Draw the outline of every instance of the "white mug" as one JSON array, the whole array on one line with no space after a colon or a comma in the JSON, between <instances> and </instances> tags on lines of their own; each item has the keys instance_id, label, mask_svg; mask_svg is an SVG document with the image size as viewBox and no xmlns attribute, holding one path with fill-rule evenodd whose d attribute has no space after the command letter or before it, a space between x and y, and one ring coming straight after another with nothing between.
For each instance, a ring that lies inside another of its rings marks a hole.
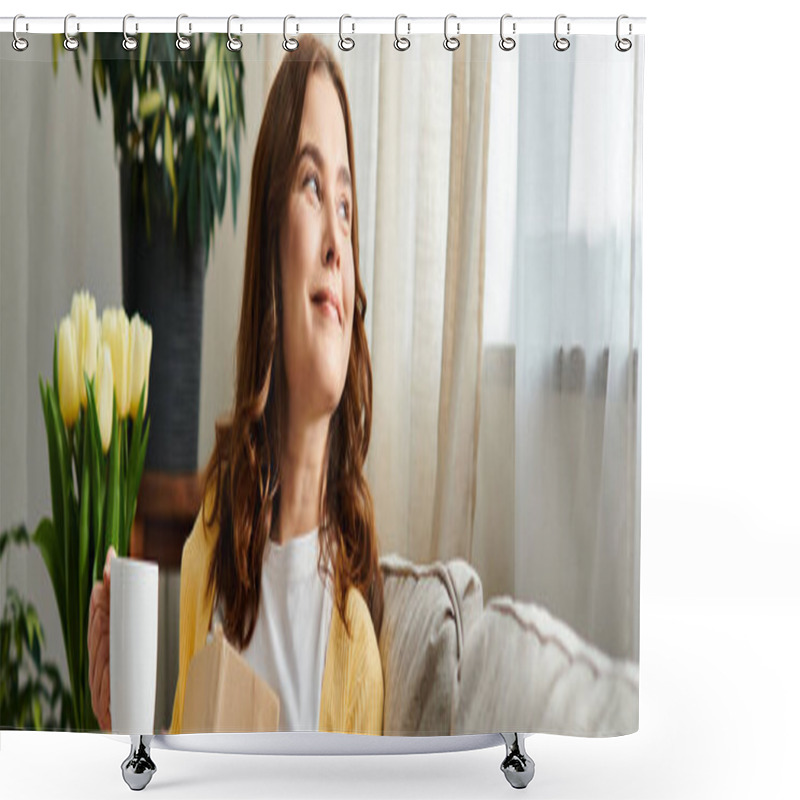
<instances>
[{"instance_id":1,"label":"white mug","mask_svg":"<svg viewBox=\"0 0 800 800\"><path fill-rule=\"evenodd\" d=\"M158 633L158 563L117 556L110 561L110 705L112 733L127 735L149 735L153 734L156 690Z\"/></svg>"}]
</instances>

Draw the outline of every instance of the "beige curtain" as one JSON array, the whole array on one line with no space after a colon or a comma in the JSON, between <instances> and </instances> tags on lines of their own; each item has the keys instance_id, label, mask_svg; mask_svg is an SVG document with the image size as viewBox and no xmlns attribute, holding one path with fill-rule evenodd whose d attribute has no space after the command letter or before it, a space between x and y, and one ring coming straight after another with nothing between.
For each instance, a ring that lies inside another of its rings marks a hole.
<instances>
[{"instance_id":1,"label":"beige curtain","mask_svg":"<svg viewBox=\"0 0 800 800\"><path fill-rule=\"evenodd\" d=\"M456 557L471 559L476 492L481 363L483 343L482 320L484 285L485 223L491 78L490 37L468 37L456 52L453 67L448 232L438 425L437 460L431 558Z\"/></svg>"},{"instance_id":2,"label":"beige curtain","mask_svg":"<svg viewBox=\"0 0 800 800\"><path fill-rule=\"evenodd\" d=\"M420 563L451 555L469 556L474 509L479 395L485 190L491 37L465 37L456 53L445 52L439 37L418 37L407 52L396 52L391 36L381 37L374 53L363 52L361 64L350 60L362 43L343 59L356 132L358 185L361 232L362 273L368 292L368 325L373 371L373 432L367 464L382 552L398 552ZM364 224L370 211L375 214L370 227Z\"/></svg>"}]
</instances>

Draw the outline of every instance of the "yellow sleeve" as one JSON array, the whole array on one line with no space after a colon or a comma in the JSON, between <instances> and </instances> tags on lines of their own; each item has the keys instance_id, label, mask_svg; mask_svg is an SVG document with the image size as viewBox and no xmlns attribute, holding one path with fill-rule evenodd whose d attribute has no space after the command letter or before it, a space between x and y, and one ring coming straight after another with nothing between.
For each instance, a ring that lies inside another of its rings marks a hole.
<instances>
[{"instance_id":1,"label":"yellow sleeve","mask_svg":"<svg viewBox=\"0 0 800 800\"><path fill-rule=\"evenodd\" d=\"M197 649L204 645L212 611L212 599L206 596L205 587L206 573L215 541L217 525L207 531L203 519L204 511L202 505L192 530L183 547L181 561L179 626L179 670L174 699L170 734L181 734L186 682L190 663ZM208 490L204 503L208 505L211 495Z\"/></svg>"},{"instance_id":2,"label":"yellow sleeve","mask_svg":"<svg viewBox=\"0 0 800 800\"><path fill-rule=\"evenodd\" d=\"M360 592L352 590L349 594L354 596L353 611L351 621L353 636L350 644L353 649L347 702L346 725L347 732L371 735L383 735L384 684L382 663L374 628L367 604Z\"/></svg>"},{"instance_id":3,"label":"yellow sleeve","mask_svg":"<svg viewBox=\"0 0 800 800\"><path fill-rule=\"evenodd\" d=\"M172 723L170 729L170 734L177 734L181 732L185 688L189 662L193 656L194 634L197 602L191 558L191 536L184 544L181 561L180 596L179 627L179 670L173 706Z\"/></svg>"}]
</instances>

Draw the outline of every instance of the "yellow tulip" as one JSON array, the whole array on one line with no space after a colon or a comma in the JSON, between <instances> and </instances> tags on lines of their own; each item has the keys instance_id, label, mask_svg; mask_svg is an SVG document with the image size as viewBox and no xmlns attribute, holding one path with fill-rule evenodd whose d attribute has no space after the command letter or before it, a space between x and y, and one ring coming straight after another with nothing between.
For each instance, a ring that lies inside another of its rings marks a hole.
<instances>
[{"instance_id":1,"label":"yellow tulip","mask_svg":"<svg viewBox=\"0 0 800 800\"><path fill-rule=\"evenodd\" d=\"M76 348L78 367L80 398L81 406L85 409L87 404L86 389L83 377L85 372L90 382L96 373L98 333L99 324L97 320L95 298L85 291L73 293L71 312L71 318L76 339Z\"/></svg>"},{"instance_id":2,"label":"yellow tulip","mask_svg":"<svg viewBox=\"0 0 800 800\"><path fill-rule=\"evenodd\" d=\"M130 324L124 309L120 308L104 309L101 326L101 342L109 346L113 371L114 386L117 403L118 418L122 419L128 416L130 404L130 371L129 367L130 349Z\"/></svg>"},{"instance_id":3,"label":"yellow tulip","mask_svg":"<svg viewBox=\"0 0 800 800\"><path fill-rule=\"evenodd\" d=\"M103 452L107 454L110 444L112 429L114 384L111 351L107 343L102 343L99 347L97 358L96 408Z\"/></svg>"},{"instance_id":4,"label":"yellow tulip","mask_svg":"<svg viewBox=\"0 0 800 800\"><path fill-rule=\"evenodd\" d=\"M58 375L58 386L60 410L66 427L70 428L75 422L78 416L80 408L80 397L78 383L78 369L74 330L70 317L66 316L61 320L58 335L58 357L57 361Z\"/></svg>"},{"instance_id":5,"label":"yellow tulip","mask_svg":"<svg viewBox=\"0 0 800 800\"><path fill-rule=\"evenodd\" d=\"M130 415L134 420L138 413L139 399L144 386L143 409L143 416L146 411L149 386L149 373L152 349L152 328L136 314L130 322Z\"/></svg>"}]
</instances>

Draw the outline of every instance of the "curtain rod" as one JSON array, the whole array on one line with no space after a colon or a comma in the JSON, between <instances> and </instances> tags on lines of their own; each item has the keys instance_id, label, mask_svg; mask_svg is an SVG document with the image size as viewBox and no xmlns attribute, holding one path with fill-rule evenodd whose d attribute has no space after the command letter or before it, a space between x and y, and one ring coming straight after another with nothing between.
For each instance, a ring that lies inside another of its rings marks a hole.
<instances>
[{"instance_id":1,"label":"curtain rod","mask_svg":"<svg viewBox=\"0 0 800 800\"><path fill-rule=\"evenodd\" d=\"M443 34L445 21L443 17L358 17L346 15L342 23L338 17L288 17L288 33L293 36L304 33L339 34L341 23L344 34L394 34L397 24L402 35L425 34ZM616 35L618 18L575 18L559 15L559 35L591 34ZM123 17L84 17L69 14L68 31L72 37L79 33L123 33ZM231 30L235 35L260 34L284 34L285 17L234 17ZM500 34L500 17L455 17L449 19L450 35L479 34ZM504 34L554 33L554 17L514 17L507 14L504 21ZM129 16L126 28L129 37L141 33L177 33L177 17L143 17ZM180 31L183 36L204 32L227 34L229 17L198 17L181 14ZM19 17L16 29L18 34L64 34L66 17ZM644 34L645 17L624 17L620 31L625 36ZM0 32L12 33L14 17L0 17Z\"/></svg>"}]
</instances>

